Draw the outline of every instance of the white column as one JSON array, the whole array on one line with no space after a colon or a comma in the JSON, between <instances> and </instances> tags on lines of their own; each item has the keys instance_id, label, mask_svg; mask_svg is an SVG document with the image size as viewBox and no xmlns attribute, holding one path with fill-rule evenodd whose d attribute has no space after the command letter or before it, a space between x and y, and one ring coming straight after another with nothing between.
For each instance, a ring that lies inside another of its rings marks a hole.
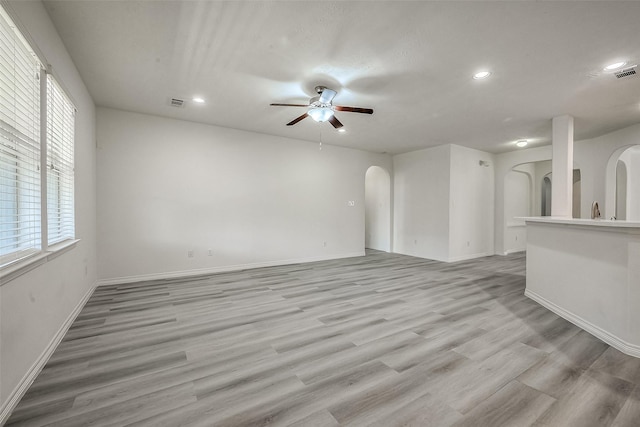
<instances>
[{"instance_id":1,"label":"white column","mask_svg":"<svg viewBox=\"0 0 640 427\"><path fill-rule=\"evenodd\" d=\"M554 117L552 121L552 189L551 216L572 218L573 180L573 157L574 125L572 116L564 115L565 116Z\"/></svg>"}]
</instances>

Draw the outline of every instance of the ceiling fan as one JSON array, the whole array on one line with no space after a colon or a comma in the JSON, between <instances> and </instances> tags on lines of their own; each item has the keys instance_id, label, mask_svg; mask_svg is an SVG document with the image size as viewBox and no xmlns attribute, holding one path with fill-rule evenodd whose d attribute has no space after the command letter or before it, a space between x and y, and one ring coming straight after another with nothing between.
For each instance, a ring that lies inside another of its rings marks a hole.
<instances>
[{"instance_id":1,"label":"ceiling fan","mask_svg":"<svg viewBox=\"0 0 640 427\"><path fill-rule=\"evenodd\" d=\"M334 111L356 112L357 113L372 114L374 109L332 105L332 100L338 92L323 86L316 86L315 89L319 96L311 98L308 105L302 104L295 104L273 103L269 105L274 106L283 106L306 107L308 111L287 124L287 126L292 126L309 116L317 122L322 122L329 121L335 129L343 128L343 124L335 117Z\"/></svg>"}]
</instances>

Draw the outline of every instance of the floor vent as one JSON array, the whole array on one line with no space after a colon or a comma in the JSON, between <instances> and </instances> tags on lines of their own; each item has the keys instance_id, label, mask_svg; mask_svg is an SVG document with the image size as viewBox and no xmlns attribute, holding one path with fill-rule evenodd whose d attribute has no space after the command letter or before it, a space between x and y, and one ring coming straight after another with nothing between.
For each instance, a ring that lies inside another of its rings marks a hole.
<instances>
[{"instance_id":1,"label":"floor vent","mask_svg":"<svg viewBox=\"0 0 640 427\"><path fill-rule=\"evenodd\" d=\"M170 103L171 106L174 107L180 108L184 107L184 100L175 98L171 98Z\"/></svg>"},{"instance_id":2,"label":"floor vent","mask_svg":"<svg viewBox=\"0 0 640 427\"><path fill-rule=\"evenodd\" d=\"M627 68L615 73L615 75L618 79L634 75L636 74L636 70L634 65L633 67L631 67Z\"/></svg>"}]
</instances>

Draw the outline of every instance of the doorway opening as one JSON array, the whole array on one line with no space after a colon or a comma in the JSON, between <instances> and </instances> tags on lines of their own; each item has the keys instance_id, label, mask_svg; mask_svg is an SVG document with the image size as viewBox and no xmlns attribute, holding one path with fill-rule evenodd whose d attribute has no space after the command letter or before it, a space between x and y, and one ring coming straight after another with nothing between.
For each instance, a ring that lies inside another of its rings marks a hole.
<instances>
[{"instance_id":1,"label":"doorway opening","mask_svg":"<svg viewBox=\"0 0 640 427\"><path fill-rule=\"evenodd\" d=\"M541 191L541 216L551 216L551 181L550 176L544 176Z\"/></svg>"},{"instance_id":2,"label":"doorway opening","mask_svg":"<svg viewBox=\"0 0 640 427\"><path fill-rule=\"evenodd\" d=\"M540 216L551 216L552 173L548 173L544 177L541 184L541 193ZM581 218L581 173L580 169L574 169L573 174L572 205L572 218Z\"/></svg>"},{"instance_id":3,"label":"doorway opening","mask_svg":"<svg viewBox=\"0 0 640 427\"><path fill-rule=\"evenodd\" d=\"M524 218L531 216L551 216L552 184L552 163L549 159L515 165L504 177L504 221L503 252L507 254L526 250L526 226ZM573 173L573 189L572 212L574 218L579 218L581 214L581 172L576 164Z\"/></svg>"},{"instance_id":4,"label":"doorway opening","mask_svg":"<svg viewBox=\"0 0 640 427\"><path fill-rule=\"evenodd\" d=\"M387 252L391 252L391 185L390 174L384 169L378 166L371 166L367 171L365 177L365 248L373 249Z\"/></svg>"}]
</instances>

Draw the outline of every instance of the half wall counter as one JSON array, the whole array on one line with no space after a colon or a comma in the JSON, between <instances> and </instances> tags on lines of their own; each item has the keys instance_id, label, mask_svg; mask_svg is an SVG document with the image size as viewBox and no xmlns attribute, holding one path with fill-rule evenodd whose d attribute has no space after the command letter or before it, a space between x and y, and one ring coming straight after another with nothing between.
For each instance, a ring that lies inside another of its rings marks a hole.
<instances>
[{"instance_id":1,"label":"half wall counter","mask_svg":"<svg viewBox=\"0 0 640 427\"><path fill-rule=\"evenodd\" d=\"M524 218L527 226L526 287L525 295L621 351L632 356L640 357L640 222L559 218L553 217Z\"/></svg>"}]
</instances>

